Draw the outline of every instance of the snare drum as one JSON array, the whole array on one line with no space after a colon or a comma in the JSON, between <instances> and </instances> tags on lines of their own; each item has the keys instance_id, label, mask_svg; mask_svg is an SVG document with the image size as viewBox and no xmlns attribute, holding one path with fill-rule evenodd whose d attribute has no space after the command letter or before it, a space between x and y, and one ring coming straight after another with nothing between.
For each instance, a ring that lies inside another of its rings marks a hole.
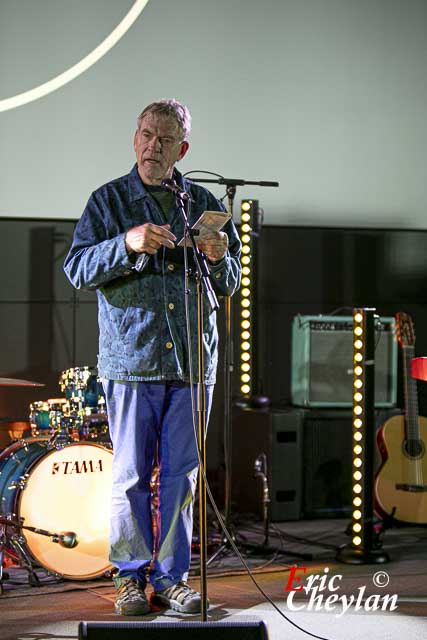
<instances>
[{"instance_id":1,"label":"snare drum","mask_svg":"<svg viewBox=\"0 0 427 640\"><path fill-rule=\"evenodd\" d=\"M12 514L17 518L23 518L23 526L30 526L56 533L71 531L77 533L78 543L75 548L64 548L49 537L22 529L29 553L41 566L68 579L85 580L100 576L111 568L108 559L111 480L112 476L112 451L98 444L86 442L71 444L61 449L54 449L46 438L31 438L13 443L0 454L0 511L3 515Z\"/></svg>"}]
</instances>

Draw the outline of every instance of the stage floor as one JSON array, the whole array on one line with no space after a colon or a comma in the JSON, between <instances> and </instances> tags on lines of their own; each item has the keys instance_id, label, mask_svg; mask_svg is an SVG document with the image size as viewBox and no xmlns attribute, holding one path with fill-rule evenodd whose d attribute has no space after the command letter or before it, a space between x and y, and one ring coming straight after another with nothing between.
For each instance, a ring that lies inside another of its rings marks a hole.
<instances>
[{"instance_id":1,"label":"stage floor","mask_svg":"<svg viewBox=\"0 0 427 640\"><path fill-rule=\"evenodd\" d=\"M345 564L336 560L336 550L349 540L346 530L348 519L333 519L274 523L269 527L268 543L276 552L268 553L266 549L247 550L249 546L262 544L265 540L265 533L260 523L254 526L236 523L234 530L245 560L253 572L254 578L275 606L266 600L228 547L208 566L209 621L228 621L237 623L232 637L240 638L237 621L251 619L265 620L271 640L287 638L299 640L309 635L330 640L359 640L370 637L380 640L401 640L403 635L416 639L427 636L427 527L414 526L392 527L383 534L382 547L391 557L386 564ZM175 612L154 609L144 617L123 617L115 615L113 608L114 590L111 581L101 577L93 580L53 582L42 578L41 586L29 587L24 569L10 567L0 602L0 639L5 640L70 640L78 637L79 621L121 622L125 621L166 622L171 625L170 636L181 622L201 620L199 616L180 615ZM198 564L194 561L190 583L198 589ZM297 591L290 596L287 587L307 586L311 576L311 590ZM168 638L169 632L158 636ZM210 557L214 550L213 546L209 550Z\"/></svg>"}]
</instances>

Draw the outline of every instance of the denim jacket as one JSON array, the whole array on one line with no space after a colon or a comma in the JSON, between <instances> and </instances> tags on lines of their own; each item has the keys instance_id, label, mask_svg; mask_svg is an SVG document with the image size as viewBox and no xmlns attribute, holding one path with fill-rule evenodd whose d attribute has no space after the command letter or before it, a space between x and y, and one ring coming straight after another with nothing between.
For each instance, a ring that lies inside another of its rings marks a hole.
<instances>
[{"instance_id":1,"label":"denim jacket","mask_svg":"<svg viewBox=\"0 0 427 640\"><path fill-rule=\"evenodd\" d=\"M125 245L125 233L129 228L149 222L159 225L165 224L166 220L156 202L145 188L135 165L130 173L106 184L93 192L82 215L76 226L71 248L65 260L64 270L75 288L96 289L98 301L99 341L98 372L101 377L109 379L135 381L176 380L189 381L189 364L185 308L184 254L182 248L168 249L162 247L153 257L147 254L129 255ZM240 285L241 268L239 259L241 244L233 222L229 221L223 229L229 237L229 248L223 260L210 266L215 292L219 295L232 295ZM218 337L216 315L203 294L203 332L204 378L207 384L215 383L218 353ZM174 178L192 197L189 221L192 225L204 210L224 210L224 206L206 189L185 179L175 169ZM188 296L193 376L197 376L197 306L195 277L190 275ZM171 230L179 240L183 235L183 220L176 207L170 220ZM193 266L193 249L188 249L189 267Z\"/></svg>"}]
</instances>

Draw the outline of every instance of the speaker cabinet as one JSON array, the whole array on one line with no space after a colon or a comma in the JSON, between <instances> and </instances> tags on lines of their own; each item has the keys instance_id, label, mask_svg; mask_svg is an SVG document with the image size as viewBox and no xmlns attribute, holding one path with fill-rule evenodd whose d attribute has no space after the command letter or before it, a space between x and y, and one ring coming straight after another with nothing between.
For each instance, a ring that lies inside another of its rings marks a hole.
<instances>
[{"instance_id":1,"label":"speaker cabinet","mask_svg":"<svg viewBox=\"0 0 427 640\"><path fill-rule=\"evenodd\" d=\"M350 516L352 509L352 467L353 461L352 442L352 423L353 415L351 410L341 409L309 409L304 412L304 442L303 463L304 467L303 482L303 514L304 518L345 517ZM400 409L376 409L375 414L376 429L380 427L392 416L401 414ZM373 464L374 470L378 469L381 462L379 451L375 449Z\"/></svg>"},{"instance_id":2,"label":"speaker cabinet","mask_svg":"<svg viewBox=\"0 0 427 640\"><path fill-rule=\"evenodd\" d=\"M165 640L172 637L176 640L268 640L268 630L265 622L260 620L222 621L211 621L205 622L180 620L168 622L142 622L134 621L112 622L89 622L83 621L79 623L79 640L125 640L135 638L142 638L146 640Z\"/></svg>"},{"instance_id":3,"label":"speaker cabinet","mask_svg":"<svg viewBox=\"0 0 427 640\"><path fill-rule=\"evenodd\" d=\"M292 370L291 391L292 405L306 407L352 407L353 339L353 318L349 316L296 316L293 321L292 332ZM392 407L396 405L397 391L397 343L395 337L395 321L393 317L380 318L376 325L375 376L375 407Z\"/></svg>"},{"instance_id":4,"label":"speaker cabinet","mask_svg":"<svg viewBox=\"0 0 427 640\"><path fill-rule=\"evenodd\" d=\"M232 510L241 513L251 513L263 518L263 488L261 480L255 477L254 469L256 458L265 453L267 465L267 478L271 502L270 507L271 520L276 521L333 517L348 517L352 512L352 410L327 408L305 409L296 408L265 410L235 408L233 414L232 467ZM377 427L381 426L388 418L401 412L396 409L376 409L375 416ZM377 451L373 466L377 468L381 461Z\"/></svg>"},{"instance_id":5,"label":"speaker cabinet","mask_svg":"<svg viewBox=\"0 0 427 640\"><path fill-rule=\"evenodd\" d=\"M294 520L300 519L302 507L302 458L303 410L292 409L286 410L266 410L248 409L235 407L233 411L232 455L232 509L242 513L249 512L263 517L263 485L261 477L255 477L255 463L264 453L266 464L266 474L270 497L270 517L271 521Z\"/></svg>"},{"instance_id":6,"label":"speaker cabinet","mask_svg":"<svg viewBox=\"0 0 427 640\"><path fill-rule=\"evenodd\" d=\"M313 409L305 411L304 422L304 484L303 515L307 518L336 517L349 515L351 511L352 483L352 410Z\"/></svg>"}]
</instances>

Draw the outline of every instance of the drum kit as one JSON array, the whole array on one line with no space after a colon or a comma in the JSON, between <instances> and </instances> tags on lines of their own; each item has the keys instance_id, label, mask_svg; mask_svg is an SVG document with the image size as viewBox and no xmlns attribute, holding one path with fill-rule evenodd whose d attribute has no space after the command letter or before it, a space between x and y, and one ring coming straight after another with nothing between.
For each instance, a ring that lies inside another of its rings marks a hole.
<instances>
[{"instance_id":1,"label":"drum kit","mask_svg":"<svg viewBox=\"0 0 427 640\"><path fill-rule=\"evenodd\" d=\"M4 559L7 557L28 571L30 585L39 584L36 567L59 579L85 580L108 574L111 569L108 559L108 541L112 463L112 450L108 435L108 426L102 385L95 369L86 366L66 370L61 373L59 384L65 397L33 402L30 406L31 436L16 440L0 452L0 594L2 589ZM0 386L44 386L30 381L0 378Z\"/></svg>"}]
</instances>

